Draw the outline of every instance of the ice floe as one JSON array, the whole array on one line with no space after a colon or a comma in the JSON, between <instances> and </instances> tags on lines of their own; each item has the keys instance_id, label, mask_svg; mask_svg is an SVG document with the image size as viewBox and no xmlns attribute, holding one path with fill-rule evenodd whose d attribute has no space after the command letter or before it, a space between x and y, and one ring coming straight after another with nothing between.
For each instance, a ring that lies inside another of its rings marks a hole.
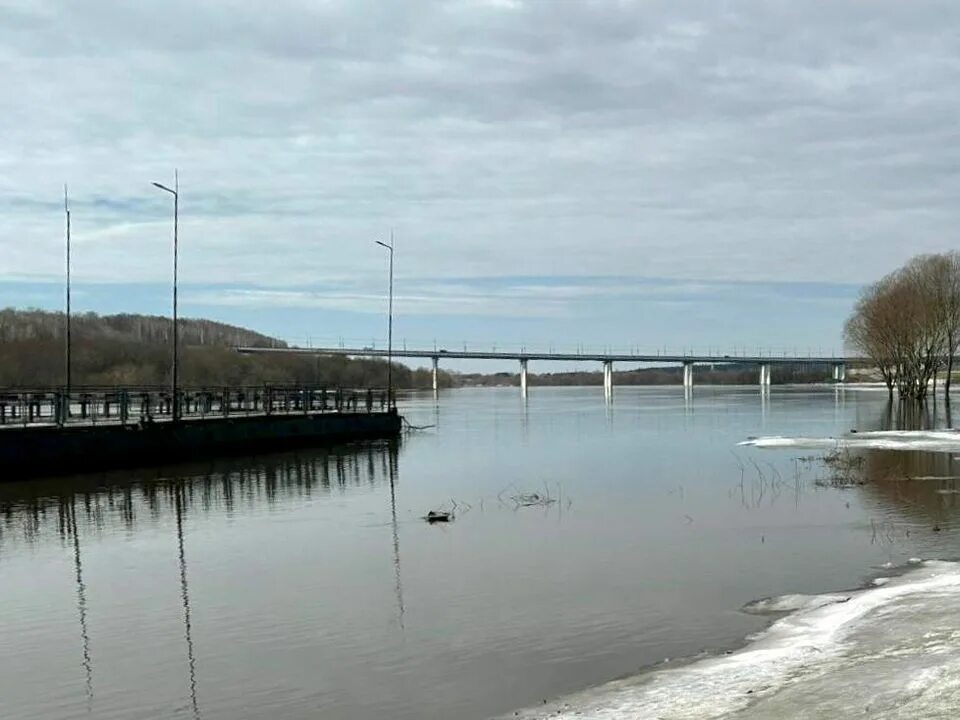
<instances>
[{"instance_id":1,"label":"ice floe","mask_svg":"<svg viewBox=\"0 0 960 720\"><path fill-rule=\"evenodd\" d=\"M769 436L750 438L741 442L739 446L751 446L761 448L793 448L823 450L846 449L872 449L943 452L957 452L960 448L960 431L950 429L931 431L879 431L851 433L835 437Z\"/></svg>"}]
</instances>

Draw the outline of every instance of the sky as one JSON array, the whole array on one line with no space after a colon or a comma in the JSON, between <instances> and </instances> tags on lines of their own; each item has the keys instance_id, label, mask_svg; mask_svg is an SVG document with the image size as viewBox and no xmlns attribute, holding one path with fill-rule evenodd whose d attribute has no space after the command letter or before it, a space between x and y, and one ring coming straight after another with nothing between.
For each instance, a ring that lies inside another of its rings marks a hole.
<instances>
[{"instance_id":1,"label":"sky","mask_svg":"<svg viewBox=\"0 0 960 720\"><path fill-rule=\"evenodd\" d=\"M860 289L918 253L954 249L960 191L960 3L922 0L402 0L167 0L158 4L119 0L0 0L0 306L63 307L63 184L69 183L73 236L74 306L81 311L170 313L172 202L152 181L172 185L179 169L181 314L236 323L303 345L386 343L387 252L373 241L395 241L395 339L409 347L588 348L841 353L843 323Z\"/></svg>"}]
</instances>

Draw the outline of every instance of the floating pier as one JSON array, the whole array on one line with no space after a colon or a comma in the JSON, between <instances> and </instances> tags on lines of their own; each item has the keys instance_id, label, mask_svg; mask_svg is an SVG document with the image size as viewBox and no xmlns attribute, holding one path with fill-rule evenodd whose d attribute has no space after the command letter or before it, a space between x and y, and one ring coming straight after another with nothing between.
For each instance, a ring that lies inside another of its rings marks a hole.
<instances>
[{"instance_id":1,"label":"floating pier","mask_svg":"<svg viewBox=\"0 0 960 720\"><path fill-rule=\"evenodd\" d=\"M155 465L196 458L398 437L402 422L385 390L315 387L259 386L249 387L183 389L174 400L168 388L86 388L75 390L20 390L0 392L0 478L7 481L49 475Z\"/></svg>"}]
</instances>

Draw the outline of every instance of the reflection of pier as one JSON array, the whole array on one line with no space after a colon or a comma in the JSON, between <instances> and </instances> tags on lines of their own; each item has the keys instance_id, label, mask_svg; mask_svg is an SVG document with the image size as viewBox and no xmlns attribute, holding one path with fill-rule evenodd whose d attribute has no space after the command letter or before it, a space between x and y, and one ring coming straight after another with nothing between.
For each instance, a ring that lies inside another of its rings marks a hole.
<instances>
[{"instance_id":1,"label":"reflection of pier","mask_svg":"<svg viewBox=\"0 0 960 720\"><path fill-rule=\"evenodd\" d=\"M76 668L83 671L87 715L94 716L100 708L95 703L95 663L98 646L88 621L89 580L84 574L84 557L91 554L91 538L110 534L111 530L161 529L168 537L173 529L176 543L168 548L177 557L184 686L185 712L196 720L202 716L203 647L195 645L195 608L204 608L203 597L191 592L189 568L191 533L208 517L259 513L265 506L278 511L302 507L309 499L377 489L383 498L389 486L391 539L384 535L383 552L392 554L394 591L399 625L403 627L405 611L401 574L397 500L399 469L399 442L381 441L361 445L178 465L169 469L82 475L64 479L0 485L0 552L17 551L20 544L56 543L72 554L71 576L76 589L75 607L79 630L79 649ZM100 696L106 681L100 673Z\"/></svg>"},{"instance_id":2,"label":"reflection of pier","mask_svg":"<svg viewBox=\"0 0 960 720\"><path fill-rule=\"evenodd\" d=\"M176 483L182 483L181 500L185 514L199 516L222 512L228 515L265 504L274 505L285 499L307 499L314 496L389 484L391 461L395 467L399 442L383 440L360 444L247 457L236 456L201 462L183 463L167 467L91 474L13 484L0 483L0 547L23 539L32 544L49 532L58 532L63 537L70 522L69 502L75 502L79 523L101 530L111 526L135 530L141 523L157 524L176 513L174 490Z\"/></svg>"}]
</instances>

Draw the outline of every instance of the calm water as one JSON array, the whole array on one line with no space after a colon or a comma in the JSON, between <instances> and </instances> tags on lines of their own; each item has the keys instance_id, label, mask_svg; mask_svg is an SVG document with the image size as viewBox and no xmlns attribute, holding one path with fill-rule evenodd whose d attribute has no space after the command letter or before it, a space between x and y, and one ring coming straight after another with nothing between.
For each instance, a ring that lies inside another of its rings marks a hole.
<instances>
[{"instance_id":1,"label":"calm water","mask_svg":"<svg viewBox=\"0 0 960 720\"><path fill-rule=\"evenodd\" d=\"M949 480L909 484L883 481L847 490L816 486L821 469L795 459L810 452L737 447L750 435L822 435L887 426L884 393L782 388L763 398L756 388L697 388L690 398L679 388L618 388L611 408L604 405L600 388L534 388L525 407L515 389L477 389L409 399L402 410L412 424L435 426L390 444L256 457L48 482L0 484L0 718L277 718L486 718L577 691L671 659L738 647L770 620L740 611L750 600L789 593L817 593L859 586L884 563L960 556L958 495L939 492ZM952 454L876 453L868 457L878 478L886 466L904 467L913 474L954 476ZM455 509L455 523L430 526L420 518L431 509ZM546 506L518 507L512 497L536 492L556 500Z\"/></svg>"}]
</instances>

